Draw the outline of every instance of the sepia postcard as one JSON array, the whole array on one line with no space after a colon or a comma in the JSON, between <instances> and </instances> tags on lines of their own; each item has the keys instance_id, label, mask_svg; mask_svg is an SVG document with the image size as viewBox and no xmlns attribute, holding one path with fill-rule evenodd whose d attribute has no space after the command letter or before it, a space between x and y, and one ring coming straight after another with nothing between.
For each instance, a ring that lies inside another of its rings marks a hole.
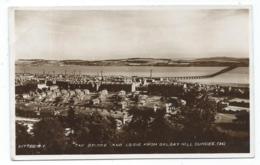
<instances>
[{"instance_id":1,"label":"sepia postcard","mask_svg":"<svg viewBox=\"0 0 260 165\"><path fill-rule=\"evenodd\" d=\"M237 158L254 156L254 126L252 62L251 31L251 6L138 6L132 7L115 7L30 7L10 8L9 15L11 74L10 82L12 91L11 98L11 109L12 159L17 160L80 159L182 158Z\"/></svg>"}]
</instances>

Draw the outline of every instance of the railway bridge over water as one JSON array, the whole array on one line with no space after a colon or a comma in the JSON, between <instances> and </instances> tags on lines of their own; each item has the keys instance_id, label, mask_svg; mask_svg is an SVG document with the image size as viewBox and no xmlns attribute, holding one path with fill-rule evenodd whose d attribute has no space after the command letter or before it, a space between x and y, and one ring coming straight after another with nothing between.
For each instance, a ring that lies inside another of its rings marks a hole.
<instances>
[{"instance_id":1,"label":"railway bridge over water","mask_svg":"<svg viewBox=\"0 0 260 165\"><path fill-rule=\"evenodd\" d=\"M238 67L236 66L229 66L221 70L211 74L198 76L185 76L171 77L167 77L165 78L172 79L181 80L188 79L186 80L191 79L200 79L211 78L227 72L236 68ZM150 77L151 79L151 76Z\"/></svg>"}]
</instances>

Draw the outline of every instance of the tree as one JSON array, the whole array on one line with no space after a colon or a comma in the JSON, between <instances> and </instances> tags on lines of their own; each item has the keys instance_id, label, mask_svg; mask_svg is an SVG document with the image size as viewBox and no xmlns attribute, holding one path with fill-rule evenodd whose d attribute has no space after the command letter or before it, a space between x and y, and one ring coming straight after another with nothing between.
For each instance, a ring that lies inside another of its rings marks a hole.
<instances>
[{"instance_id":1,"label":"tree","mask_svg":"<svg viewBox=\"0 0 260 165\"><path fill-rule=\"evenodd\" d=\"M44 149L43 151L44 153L53 154L60 154L64 152L66 144L66 139L64 132L64 128L63 128L61 123L57 119L53 118L55 119L43 119L37 123L35 125L33 131L35 136L35 140L40 144L42 145L46 145L45 151Z\"/></svg>"},{"instance_id":2,"label":"tree","mask_svg":"<svg viewBox=\"0 0 260 165\"><path fill-rule=\"evenodd\" d=\"M95 112L97 113L93 113L91 117L91 121L88 128L90 129L90 141L94 143L110 143L114 142L115 139L114 138L116 127L116 125L112 118L109 118L100 114L101 113Z\"/></svg>"},{"instance_id":3,"label":"tree","mask_svg":"<svg viewBox=\"0 0 260 165\"><path fill-rule=\"evenodd\" d=\"M68 125L70 128L74 128L75 124L75 111L73 107L71 106L70 106L68 111L67 118Z\"/></svg>"},{"instance_id":4,"label":"tree","mask_svg":"<svg viewBox=\"0 0 260 165\"><path fill-rule=\"evenodd\" d=\"M215 121L216 107L205 98L205 99L200 100L197 105L183 107L181 110L181 114L184 118L183 122L184 128L183 132L184 132L186 137L193 139L202 138L207 138L209 134L209 131L211 131L213 122Z\"/></svg>"},{"instance_id":5,"label":"tree","mask_svg":"<svg viewBox=\"0 0 260 165\"><path fill-rule=\"evenodd\" d=\"M78 143L80 144L97 143L111 143L116 141L116 124L113 118L108 117L101 114L97 112L92 113L94 114L87 114L80 116L75 116L75 121L73 129L75 130L74 140Z\"/></svg>"},{"instance_id":6,"label":"tree","mask_svg":"<svg viewBox=\"0 0 260 165\"><path fill-rule=\"evenodd\" d=\"M27 130L28 129L27 126L20 124L16 123L16 154L32 154L35 152L32 150L27 149L29 148L18 147L20 146L29 144L33 144L34 142L33 136L28 133Z\"/></svg>"}]
</instances>

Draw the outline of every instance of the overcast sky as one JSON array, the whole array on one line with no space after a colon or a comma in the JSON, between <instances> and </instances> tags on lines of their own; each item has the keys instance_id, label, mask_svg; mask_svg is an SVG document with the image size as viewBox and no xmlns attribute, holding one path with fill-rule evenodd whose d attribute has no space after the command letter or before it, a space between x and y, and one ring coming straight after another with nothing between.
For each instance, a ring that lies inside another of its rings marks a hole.
<instances>
[{"instance_id":1,"label":"overcast sky","mask_svg":"<svg viewBox=\"0 0 260 165\"><path fill-rule=\"evenodd\" d=\"M70 59L95 60L110 59L141 57L147 58L151 57L156 58L169 58L173 59L211 57L225 56L232 57L249 57L249 15L248 10L244 9L184 9L176 9L136 10L63 10L41 11L17 10L15 13L15 43L16 59L53 59L57 60Z\"/></svg>"}]
</instances>

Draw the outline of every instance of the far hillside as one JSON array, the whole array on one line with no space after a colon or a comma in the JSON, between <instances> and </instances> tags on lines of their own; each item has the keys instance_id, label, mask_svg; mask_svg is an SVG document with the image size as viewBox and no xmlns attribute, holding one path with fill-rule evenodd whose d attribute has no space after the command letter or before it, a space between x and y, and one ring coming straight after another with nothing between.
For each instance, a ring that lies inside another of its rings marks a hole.
<instances>
[{"instance_id":1,"label":"far hillside","mask_svg":"<svg viewBox=\"0 0 260 165\"><path fill-rule=\"evenodd\" d=\"M73 65L94 66L187 66L227 66L248 67L249 65L249 59L247 58L241 58L221 57L211 57L213 58L209 58L187 59L171 59L149 58L132 58L120 59L98 60L94 61L84 60L59 60L61 61L55 60L33 59L21 59L16 61L16 65L41 65L45 64L62 65Z\"/></svg>"}]
</instances>

